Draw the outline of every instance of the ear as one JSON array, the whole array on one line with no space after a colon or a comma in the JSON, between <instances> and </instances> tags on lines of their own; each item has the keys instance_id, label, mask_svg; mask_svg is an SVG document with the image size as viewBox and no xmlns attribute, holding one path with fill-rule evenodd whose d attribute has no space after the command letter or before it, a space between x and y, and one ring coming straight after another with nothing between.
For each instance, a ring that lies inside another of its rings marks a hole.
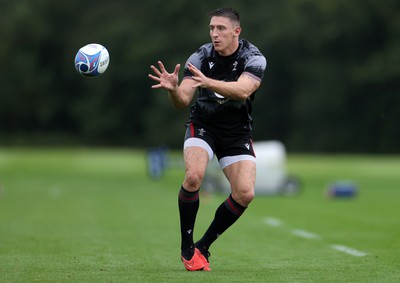
<instances>
[{"instance_id":1,"label":"ear","mask_svg":"<svg viewBox=\"0 0 400 283\"><path fill-rule=\"evenodd\" d=\"M242 27L238 26L234 29L234 35L235 37L239 37L239 36L241 32L241 28Z\"/></svg>"}]
</instances>

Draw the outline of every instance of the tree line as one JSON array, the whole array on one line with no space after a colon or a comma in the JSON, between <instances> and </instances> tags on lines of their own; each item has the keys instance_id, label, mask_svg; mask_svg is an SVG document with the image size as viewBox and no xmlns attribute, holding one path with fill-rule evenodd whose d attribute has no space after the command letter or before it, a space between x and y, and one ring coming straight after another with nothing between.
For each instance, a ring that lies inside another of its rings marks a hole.
<instances>
[{"instance_id":1,"label":"tree line","mask_svg":"<svg viewBox=\"0 0 400 283\"><path fill-rule=\"evenodd\" d=\"M264 80L254 100L254 140L281 140L291 152L304 152L398 153L400 149L400 61L400 2L392 0L373 1L369 0L346 1L342 0L222 1L155 0L139 2L125 0L86 2L71 0L57 3L49 0L0 1L0 62L2 69L0 80L0 145L83 145L149 147L161 145L177 148L181 146L188 109L177 111L172 108L164 91L151 89L152 82L147 76L150 65L162 60L171 72L177 62L183 65L188 57L202 44L209 41L208 11L221 6L230 5L241 13L242 37L257 45L268 61ZM110 51L110 65L106 73L95 79L82 78L74 69L74 57L80 47L93 42L103 44Z\"/></svg>"}]
</instances>

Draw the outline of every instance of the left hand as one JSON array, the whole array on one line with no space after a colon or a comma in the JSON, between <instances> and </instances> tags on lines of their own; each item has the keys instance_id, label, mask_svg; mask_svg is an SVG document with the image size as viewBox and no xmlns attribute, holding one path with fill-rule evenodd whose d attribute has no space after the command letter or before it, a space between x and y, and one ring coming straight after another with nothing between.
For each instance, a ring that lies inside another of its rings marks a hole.
<instances>
[{"instance_id":1,"label":"left hand","mask_svg":"<svg viewBox=\"0 0 400 283\"><path fill-rule=\"evenodd\" d=\"M188 63L188 67L189 71L193 74L192 79L198 82L191 87L195 88L199 87L204 88L208 88L210 84L210 78L206 77L201 71L192 64L190 63Z\"/></svg>"}]
</instances>

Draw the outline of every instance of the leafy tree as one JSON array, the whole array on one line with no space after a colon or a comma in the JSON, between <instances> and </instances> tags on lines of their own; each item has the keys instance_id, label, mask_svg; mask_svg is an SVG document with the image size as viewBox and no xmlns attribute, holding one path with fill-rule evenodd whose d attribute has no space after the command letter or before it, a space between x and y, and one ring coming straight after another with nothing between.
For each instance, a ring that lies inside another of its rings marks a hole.
<instances>
[{"instance_id":1,"label":"leafy tree","mask_svg":"<svg viewBox=\"0 0 400 283\"><path fill-rule=\"evenodd\" d=\"M291 151L399 153L400 135L399 93L400 75L399 2L392 0L375 1L369 0L333 0L231 1L195 2L183 0L137 2L124 0L87 2L73 0L55 3L49 0L21 1L0 1L0 62L3 71L0 77L0 144L75 144L121 146L145 146L166 145L180 148L188 109L180 111L173 110L164 91L151 90L151 82L147 77L150 65L162 60L171 71L178 62L183 65L190 54L202 44L209 41L207 12L219 6L230 5L239 10L242 17L243 37L257 45L267 58L268 64L263 83L256 96L254 107L255 126L254 133L255 140L281 139ZM74 71L73 60L80 46L97 41L107 47L111 55L110 65L105 75L95 79L84 79Z\"/></svg>"}]
</instances>

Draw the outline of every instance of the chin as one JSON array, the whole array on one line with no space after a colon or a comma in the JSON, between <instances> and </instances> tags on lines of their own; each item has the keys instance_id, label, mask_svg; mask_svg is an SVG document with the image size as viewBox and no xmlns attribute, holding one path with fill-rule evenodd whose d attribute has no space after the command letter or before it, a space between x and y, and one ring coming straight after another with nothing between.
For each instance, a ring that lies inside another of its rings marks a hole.
<instances>
[{"instance_id":1,"label":"chin","mask_svg":"<svg viewBox=\"0 0 400 283\"><path fill-rule=\"evenodd\" d=\"M215 51L220 52L224 50L221 46L217 46L215 44L214 47Z\"/></svg>"}]
</instances>

